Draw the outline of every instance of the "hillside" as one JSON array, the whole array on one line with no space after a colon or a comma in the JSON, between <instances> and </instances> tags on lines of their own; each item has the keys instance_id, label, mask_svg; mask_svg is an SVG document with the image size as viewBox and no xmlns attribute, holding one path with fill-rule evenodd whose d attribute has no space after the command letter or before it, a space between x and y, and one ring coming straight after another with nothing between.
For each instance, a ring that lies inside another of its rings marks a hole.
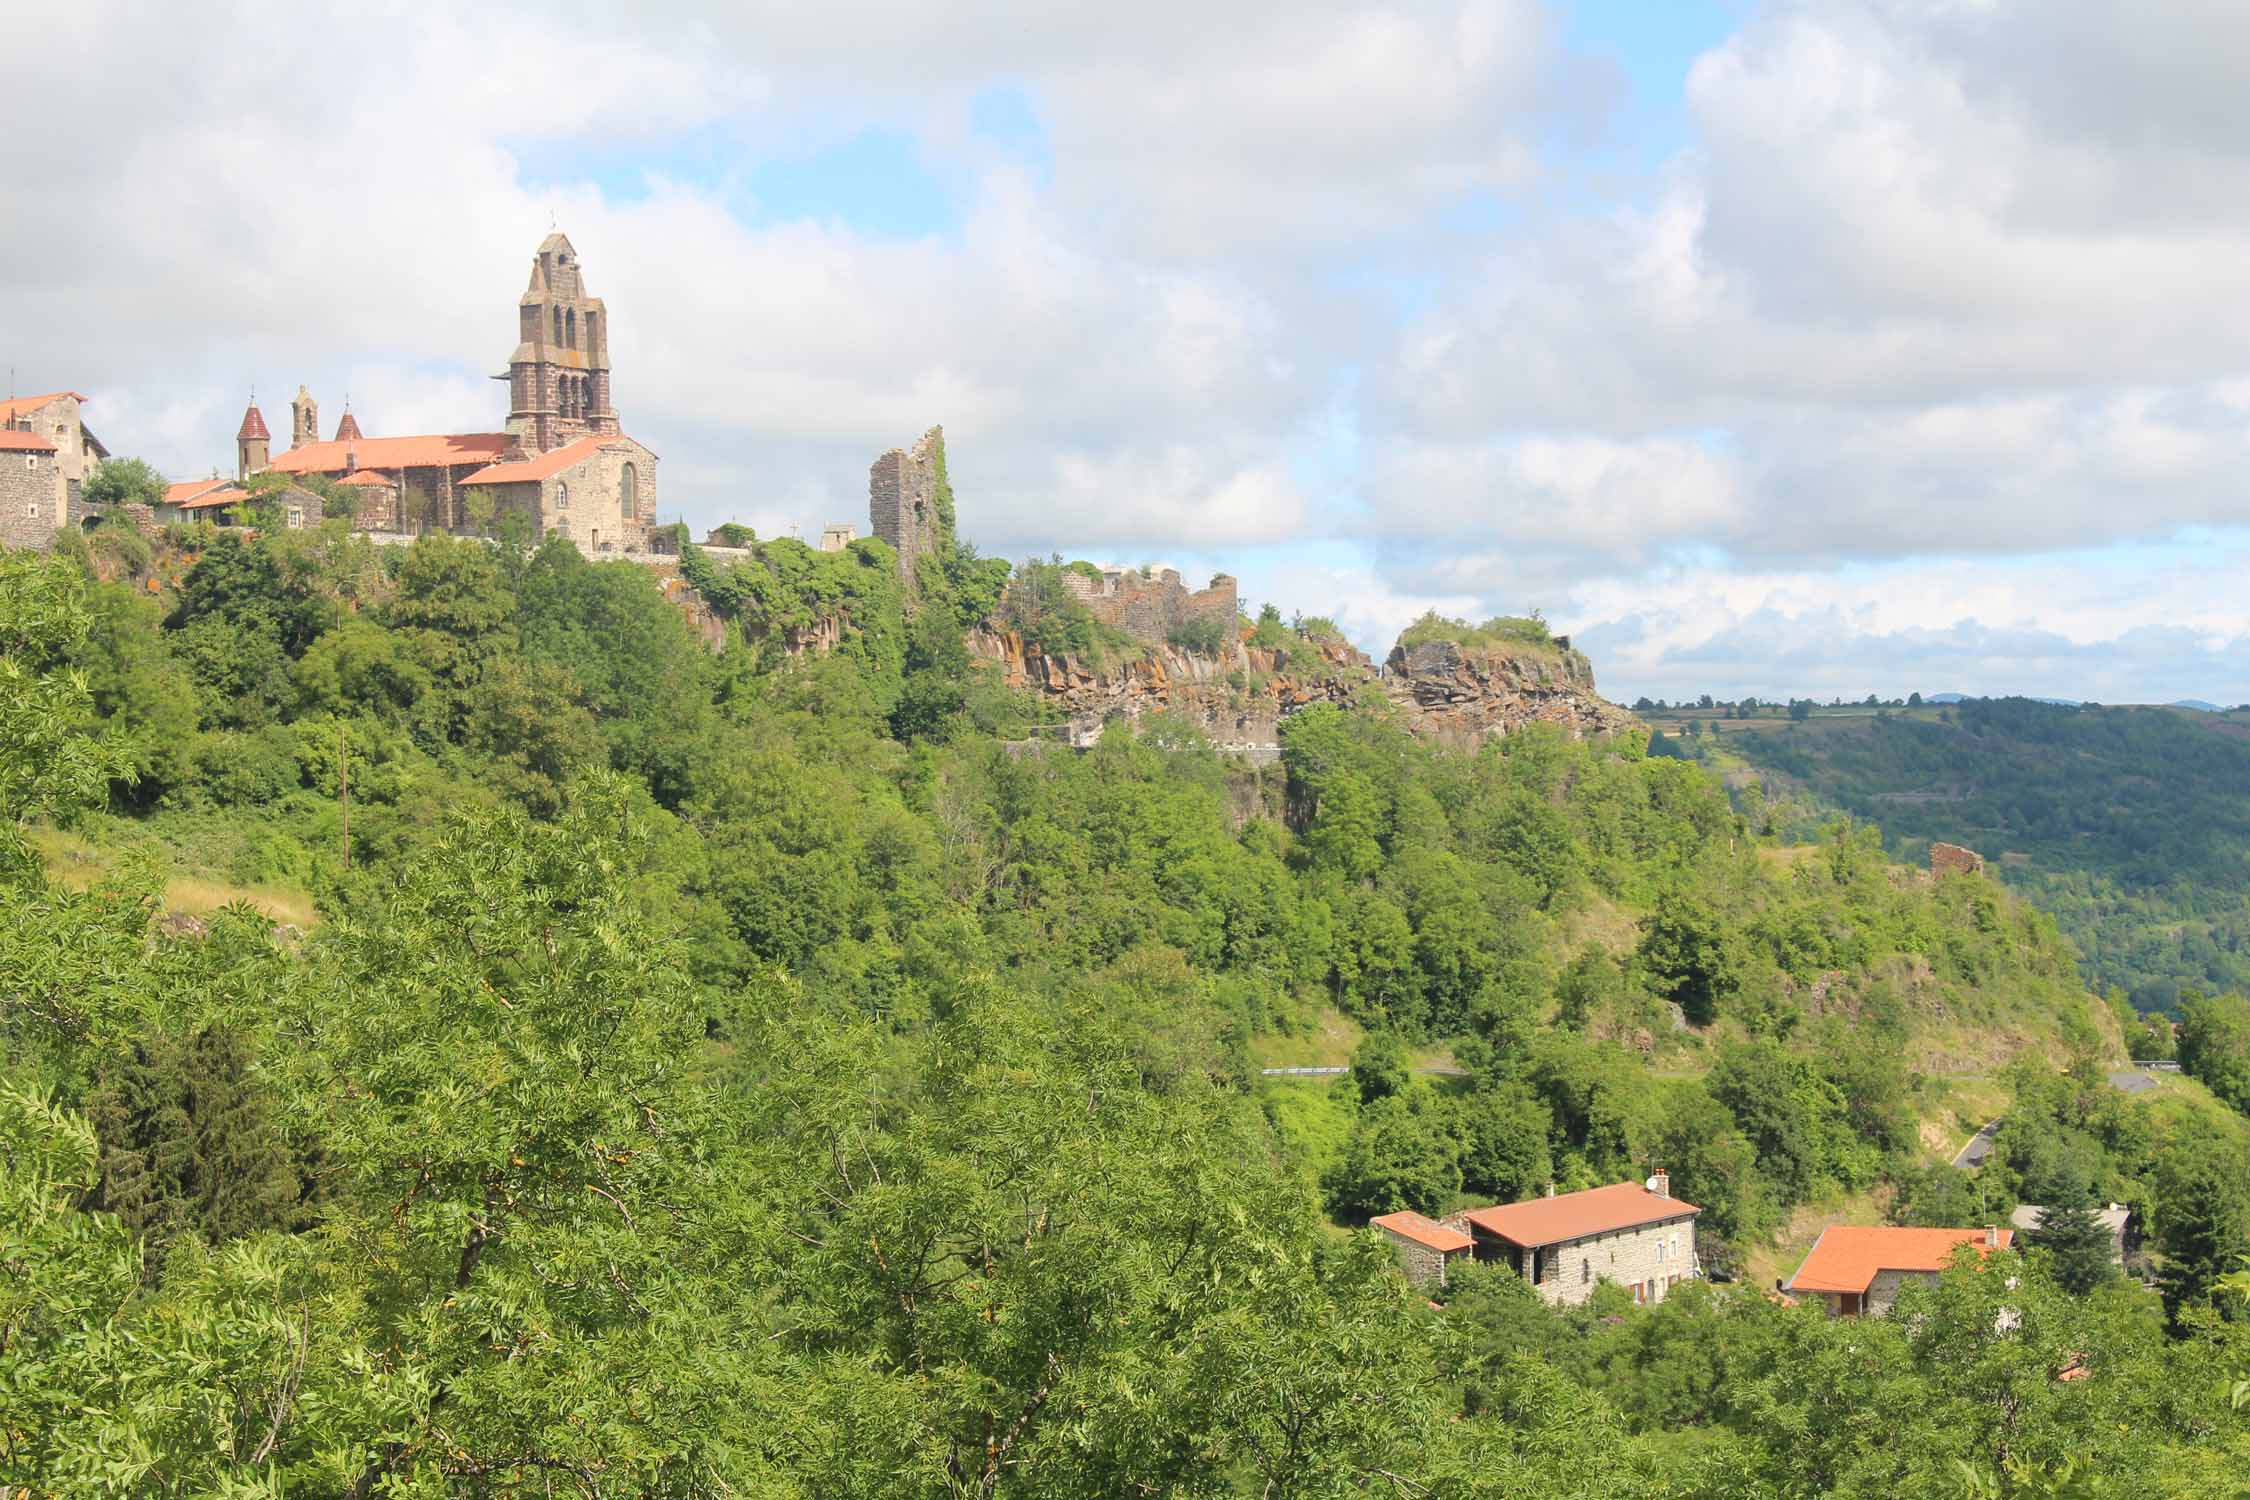
<instances>
[{"instance_id":1,"label":"hillside","mask_svg":"<svg viewBox=\"0 0 2250 1500\"><path fill-rule=\"evenodd\" d=\"M1508 623L1425 622L1379 670L1342 655L1320 621L1240 620L1219 642L1122 643L1039 592L1045 577L948 547L905 586L889 547L766 544L724 569L682 558L702 601L686 611L648 567L583 559L570 544L427 537L401 550L328 531L185 534L183 555L140 571L0 552L0 785L11 830L0 932L0 1146L32 1296L0 1305L38 1364L0 1437L0 1478L63 1473L66 1423L96 1426L175 1489L460 1493L526 1459L604 1493L853 1495L958 1494L1006 1439L1025 1493L1380 1494L1382 1473L1461 1494L1875 1495L2018 1456L2187 1473L2242 1434L2225 1407L2169 1396L2215 1380L2220 1344L2165 1341L2150 1297L2069 1298L2034 1260L2009 1263L2043 1342L2008 1355L2011 1381L2049 1390L2056 1348L2099 1349L2117 1373L2093 1439L2080 1394L2055 1395L1999 1454L1946 1371L1993 1326L1869 1353L1807 1310L1700 1284L1648 1309L1614 1286L1572 1314L1473 1274L1441 1309L1403 1287L1366 1217L1533 1196L1668 1170L1707 1270L1772 1268L1832 1217L1973 1212L2056 1184L2139 1193L2166 1223L2240 1198L2240 1162L2167 1177L2140 1106L2091 1083L2124 1055L2115 1015L2086 994L2053 922L1991 880L1899 867L1868 828L1794 848L1761 837L1706 768L1657 756L1568 645ZM1902 1451L1872 1387L1745 1397L1708 1362L1678 1386L1636 1341L1868 1368L1922 1435ZM1302 697L1271 718L1271 756L1233 751L1156 685L1205 691ZM1983 1186L1927 1163L1991 1108L2023 1121ZM1080 737L1035 656L1070 690L1129 681L1150 701ZM1354 1072L1331 1084L1262 1079L1253 1058L1342 1048ZM2206 1318L2219 1265L2183 1255L2174 1309ZM1848 1448L1811 1461L1790 1434L1834 1419Z\"/></svg>"},{"instance_id":2,"label":"hillside","mask_svg":"<svg viewBox=\"0 0 2250 1500\"><path fill-rule=\"evenodd\" d=\"M1786 803L1790 791L1880 825L1897 856L1914 862L1931 841L1957 842L1984 851L1999 876L2053 914L2083 954L2089 984L2125 989L2143 1010L2172 1010L2182 988L2213 990L2250 987L2250 717L2156 708L2077 707L2008 700L1970 700L1944 707L1741 721L1709 719L1721 732L1682 742L1764 773L1766 801ZM1783 814L1801 832L1818 820L1816 810ZM1674 733L1687 714L1665 716Z\"/></svg>"}]
</instances>

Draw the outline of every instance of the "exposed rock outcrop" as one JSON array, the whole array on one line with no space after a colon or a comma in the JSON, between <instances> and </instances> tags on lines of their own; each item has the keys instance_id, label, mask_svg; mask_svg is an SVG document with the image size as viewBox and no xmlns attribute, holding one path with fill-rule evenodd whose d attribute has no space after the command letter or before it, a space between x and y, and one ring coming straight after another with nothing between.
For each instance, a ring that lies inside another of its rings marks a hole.
<instances>
[{"instance_id":1,"label":"exposed rock outcrop","mask_svg":"<svg viewBox=\"0 0 2250 1500\"><path fill-rule=\"evenodd\" d=\"M1566 647L1555 650L1487 646L1465 647L1445 640L1393 648L1386 664L1384 686L1391 697L1406 707L1416 733L1450 743L1467 744L1537 722L1554 723L1576 736L1617 733L1639 722L1627 711L1598 697L1590 665L1582 654Z\"/></svg>"},{"instance_id":2,"label":"exposed rock outcrop","mask_svg":"<svg viewBox=\"0 0 2250 1500\"><path fill-rule=\"evenodd\" d=\"M1323 642L1312 663L1237 640L1215 658L1164 645L1139 657L1101 664L1031 651L1016 632L986 629L970 635L971 655L990 663L1012 688L1038 692L1061 712L1060 736L1080 748L1093 744L1110 722L1173 713L1211 738L1221 749L1265 764L1279 754L1279 724L1290 715L1319 703L1388 705L1411 732L1450 744L1469 744L1537 722L1554 723L1574 736L1615 733L1638 724L1630 713L1598 697L1585 657L1567 649L1465 648L1446 641L1396 648L1381 668L1344 641Z\"/></svg>"}]
</instances>

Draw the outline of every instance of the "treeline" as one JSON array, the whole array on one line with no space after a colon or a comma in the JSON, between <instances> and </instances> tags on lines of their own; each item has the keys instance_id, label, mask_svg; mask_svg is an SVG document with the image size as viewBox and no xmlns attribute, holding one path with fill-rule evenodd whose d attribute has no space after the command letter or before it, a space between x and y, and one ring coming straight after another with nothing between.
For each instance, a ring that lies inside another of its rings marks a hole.
<instances>
[{"instance_id":1,"label":"treeline","mask_svg":"<svg viewBox=\"0 0 2250 1500\"><path fill-rule=\"evenodd\" d=\"M1911 1177L1920 1049L1969 1032L2098 1066L2108 1047L2050 924L1985 881L1897 881L1870 829L1840 829L1807 858L1777 861L1699 767L1535 732L1460 753L1420 745L1374 707L1291 719L1278 767L1249 771L1174 723L1072 753L1018 737L1031 712L968 665L959 629L997 572L954 550L903 591L879 542L829 556L774 542L733 583L734 647L707 651L644 569L543 546L430 538L395 552L331 531L200 538L175 590L89 579L75 562L0 556L0 1364L0 1481L38 1493L823 1495L1890 1495L2088 1482L2185 1494L2250 1458L2250 1435L2221 1382L2250 1364L2225 1278L2244 1158L2213 1156L2212 1251L2163 1313L2128 1286L2065 1295L2044 1251L1953 1276L1924 1317L1853 1329L1738 1287L1565 1320L1509 1282L1474 1280L1438 1310L1408 1292L1373 1236L1338 1234L1330 1216L1638 1175L1660 1158L1721 1243L1752 1240L1807 1197ZM163 872L140 849L311 892L321 920L286 932L237 905L198 928L162 910ZM1252 1044L1310 1032L1339 1011L1370 1035L1348 1089L1261 1090ZM38 856L57 824L117 859L65 883ZM2103 1147L2084 1188L2139 1173L2120 1135L2056 1117ZM1442 1086L1406 1070L1408 1048L1449 1045L1465 1073ZM2000 1298L2022 1333L1994 1338Z\"/></svg>"}]
</instances>

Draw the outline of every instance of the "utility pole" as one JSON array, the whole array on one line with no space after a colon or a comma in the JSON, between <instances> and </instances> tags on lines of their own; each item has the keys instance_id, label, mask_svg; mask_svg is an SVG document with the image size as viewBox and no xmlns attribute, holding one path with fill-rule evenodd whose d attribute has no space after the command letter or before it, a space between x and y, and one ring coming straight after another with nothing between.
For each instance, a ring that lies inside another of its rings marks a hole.
<instances>
[{"instance_id":1,"label":"utility pole","mask_svg":"<svg viewBox=\"0 0 2250 1500\"><path fill-rule=\"evenodd\" d=\"M348 728L339 723L340 781L340 798L342 825L342 851L343 867L346 872L350 870L351 856L349 821Z\"/></svg>"}]
</instances>

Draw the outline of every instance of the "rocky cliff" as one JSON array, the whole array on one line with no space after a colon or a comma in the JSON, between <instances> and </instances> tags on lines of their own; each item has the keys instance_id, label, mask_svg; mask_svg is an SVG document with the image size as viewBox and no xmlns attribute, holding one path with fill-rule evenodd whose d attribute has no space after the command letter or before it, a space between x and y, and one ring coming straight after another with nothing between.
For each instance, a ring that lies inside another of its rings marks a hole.
<instances>
[{"instance_id":1,"label":"rocky cliff","mask_svg":"<svg viewBox=\"0 0 2250 1500\"><path fill-rule=\"evenodd\" d=\"M1037 693L1059 712L1061 736L1081 748L1094 742L1110 722L1170 712L1205 733L1223 750L1263 763L1278 756L1281 720L1317 703L1387 704L1413 732L1449 744L1468 744L1536 722L1555 723L1573 735L1615 733L1638 723L1631 714L1599 698L1585 657L1567 649L1546 652L1525 648L1464 648L1445 641L1395 648L1382 667L1343 641L1321 642L1311 662L1239 641L1217 656L1202 656L1170 646L1152 648L1140 657L1100 663L1030 651L1016 632L986 629L969 636L970 653L1003 674L1008 686Z\"/></svg>"},{"instance_id":2,"label":"rocky cliff","mask_svg":"<svg viewBox=\"0 0 2250 1500\"><path fill-rule=\"evenodd\" d=\"M1639 723L1629 712L1599 697L1586 656L1566 646L1550 650L1510 646L1463 647L1448 640L1393 647L1383 672L1385 692L1406 710L1414 732L1449 743L1464 744L1540 722L1557 724L1574 736L1616 733Z\"/></svg>"}]
</instances>

